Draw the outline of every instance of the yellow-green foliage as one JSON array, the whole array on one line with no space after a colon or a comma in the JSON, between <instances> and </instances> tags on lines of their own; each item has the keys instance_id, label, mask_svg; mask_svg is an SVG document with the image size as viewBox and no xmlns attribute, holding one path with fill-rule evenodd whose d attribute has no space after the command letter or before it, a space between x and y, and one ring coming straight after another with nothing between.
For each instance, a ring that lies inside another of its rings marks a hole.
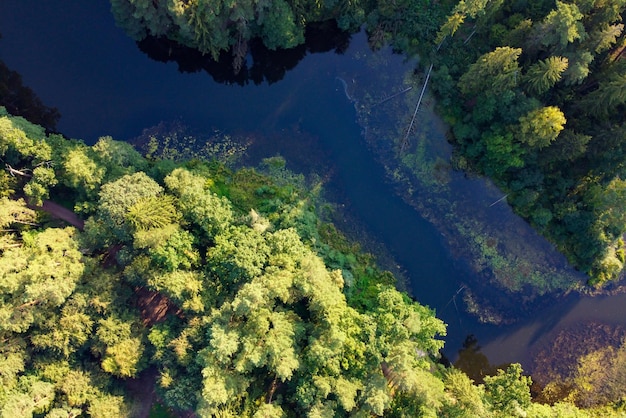
<instances>
[{"instance_id":1,"label":"yellow-green foliage","mask_svg":"<svg viewBox=\"0 0 626 418\"><path fill-rule=\"evenodd\" d=\"M81 410L93 416L130 416L132 412L124 395L114 389L113 378L135 378L150 362L160 373L158 381L164 402L173 409L192 409L201 415L231 413L240 416L278 415L282 416L329 415L469 416L504 417L579 411L574 407L533 405L530 399L529 380L516 365L485 379L484 385L474 385L460 372L447 370L442 378L434 361L443 345L445 325L428 309L397 290L392 274L378 270L372 259L331 225L320 221L314 211L317 194L303 189L303 182L289 183L290 175L274 160L274 174L266 175L250 169L236 172L198 162L173 169L159 182L149 176L149 163L107 138L91 150L82 147L79 159L97 154L107 174L91 181L63 182L66 188L99 190L99 194L82 193L95 208L83 231L35 223L34 214L19 201L1 199L2 225L20 228L4 232L0 257L0 339L0 412L8 417L44 413L63 417ZM621 351L604 352L582 360L578 396L596 407L617 398L593 395L595 389L604 388L596 363L612 360L615 370L622 370ZM67 171L67 167L45 167L51 194L55 193L56 169ZM232 200L214 193L218 182ZM621 382L621 375L612 373L610 382ZM71 155L59 151L50 155Z\"/></svg>"}]
</instances>

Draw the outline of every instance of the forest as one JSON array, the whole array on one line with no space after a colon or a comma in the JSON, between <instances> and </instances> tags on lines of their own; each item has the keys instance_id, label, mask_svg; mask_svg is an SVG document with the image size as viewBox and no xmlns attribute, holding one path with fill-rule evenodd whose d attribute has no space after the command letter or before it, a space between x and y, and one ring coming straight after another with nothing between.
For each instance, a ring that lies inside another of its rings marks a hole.
<instances>
[{"instance_id":1,"label":"forest","mask_svg":"<svg viewBox=\"0 0 626 418\"><path fill-rule=\"evenodd\" d=\"M286 170L282 157L267 158L260 167L232 171L219 162L177 161L159 158L156 143L147 159L127 143L103 137L93 146L52 133L0 108L0 154L5 166L0 178L0 291L0 417L140 416L146 401L133 390L133 382L156 389L161 413L171 416L193 413L198 416L311 417L356 416L437 417L605 417L622 416L626 363L626 346L601 347L580 357L578 365L566 380L558 376L541 391L545 403L531 401L531 378L515 363L475 382L463 372L444 363L438 354L446 328L433 311L397 290L394 276L377 268L371 255L365 254L323 218L327 206L319 197L320 186Z\"/></svg>"},{"instance_id":2,"label":"forest","mask_svg":"<svg viewBox=\"0 0 626 418\"><path fill-rule=\"evenodd\" d=\"M508 201L516 211L553 242L575 267L589 275L591 284L597 286L620 277L624 262L624 244L622 236L626 230L624 207L624 115L626 99L626 62L623 58L626 44L622 20L626 5L623 1L526 2L485 2L460 3L451 11L436 40L443 46L433 59L438 69L433 86L441 100L440 107L453 129L453 140L458 147L456 163L459 168L477 171L491 177L508 196Z\"/></svg>"},{"instance_id":3,"label":"forest","mask_svg":"<svg viewBox=\"0 0 626 418\"><path fill-rule=\"evenodd\" d=\"M93 147L52 131L57 112L48 108L39 120L16 109L0 107L0 225L0 417L119 417L141 415L146 400L134 389L138 384L156 388L158 413L168 416L340 417L345 416L436 417L614 417L626 415L626 343L591 348L574 359L572 368L537 387L518 364L507 365L487 376L470 377L440 357L447 326L432 311L397 289L396 279L327 220L330 207L320 196L321 182L288 171L281 157L266 158L259 167L233 169L218 161L166 159L155 142L143 155L129 144L103 136ZM236 70L244 65L248 42L260 38L269 49L291 48L303 42L306 25L331 19L343 30L354 32L364 24L373 48L389 43L405 54L421 54L423 66L433 64L432 86L440 111L450 125L457 169L489 175L504 191L511 206L566 254L572 264L589 275L591 285L599 286L619 278L625 261L623 234L626 230L625 136L626 72L623 23L625 0L525 1L477 0L432 2L428 0L400 1L258 2L110 0L118 24L137 40L162 36L212 56L229 55Z\"/></svg>"},{"instance_id":4,"label":"forest","mask_svg":"<svg viewBox=\"0 0 626 418\"><path fill-rule=\"evenodd\" d=\"M230 55L236 71L244 64L248 41L260 38L268 49L289 48L303 42L305 25L333 19L340 29L353 32L364 26L373 48L388 43L409 56L419 54L424 68L433 63L432 88L438 100L439 111L451 126L451 139L458 151L453 163L457 169L487 175L503 190L514 210L557 246L575 267L589 276L589 285L600 286L619 278L625 263L623 234L626 230L626 198L623 168L626 158L623 148L625 131L623 115L626 101L626 37L622 20L626 5L623 0L525 1L479 0L431 2L427 0L394 2L380 1L306 3L298 1L267 4L246 2L180 1L164 2L112 0L112 9L118 24L134 39L165 37L215 57ZM399 160L407 149L398 147Z\"/></svg>"}]
</instances>

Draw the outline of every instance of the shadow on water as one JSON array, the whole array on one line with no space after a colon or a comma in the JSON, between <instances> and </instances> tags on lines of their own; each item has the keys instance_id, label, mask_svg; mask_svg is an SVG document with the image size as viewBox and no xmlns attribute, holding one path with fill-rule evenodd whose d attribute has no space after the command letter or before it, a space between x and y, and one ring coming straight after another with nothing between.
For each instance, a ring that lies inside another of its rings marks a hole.
<instances>
[{"instance_id":1,"label":"shadow on water","mask_svg":"<svg viewBox=\"0 0 626 418\"><path fill-rule=\"evenodd\" d=\"M488 358L483 352L478 340L474 335L468 335L463 343L462 347L458 351L458 355L456 360L453 365L462 370L477 384L483 383L485 377L496 374L498 369L505 369L511 363L500 363L496 364L492 363L493 359Z\"/></svg>"},{"instance_id":2,"label":"shadow on water","mask_svg":"<svg viewBox=\"0 0 626 418\"><path fill-rule=\"evenodd\" d=\"M36 124L40 125L49 131L55 131L57 123L61 116L57 109L46 106L37 96L33 90L23 84L21 75L7 67L4 62L0 60L0 106L4 106L10 114L23 117Z\"/></svg>"},{"instance_id":3,"label":"shadow on water","mask_svg":"<svg viewBox=\"0 0 626 418\"><path fill-rule=\"evenodd\" d=\"M532 357L540 348L549 344L559 332L575 327L587 322L617 326L626 326L626 294L618 294L613 296L583 297L571 295L549 308L537 312L537 316L514 327L510 328L501 334L486 341L482 348L482 352L493 362L503 363L515 361L520 362L529 369L532 364Z\"/></svg>"},{"instance_id":4,"label":"shadow on water","mask_svg":"<svg viewBox=\"0 0 626 418\"><path fill-rule=\"evenodd\" d=\"M201 53L194 49L180 45L173 41L163 38L150 37L138 42L138 47L152 59L161 62L176 62L180 72L189 73L206 71L217 83L245 85L251 82L257 85L266 82L270 85L283 79L286 73L294 68L309 54L333 51L338 54L344 53L349 46L351 35L347 32L340 30L334 21L327 21L308 25L305 31L305 43L289 50L270 50L258 39L250 41L248 54L240 69L236 71L233 65L233 56L226 51L221 54L218 61L213 60L210 55Z\"/></svg>"}]
</instances>

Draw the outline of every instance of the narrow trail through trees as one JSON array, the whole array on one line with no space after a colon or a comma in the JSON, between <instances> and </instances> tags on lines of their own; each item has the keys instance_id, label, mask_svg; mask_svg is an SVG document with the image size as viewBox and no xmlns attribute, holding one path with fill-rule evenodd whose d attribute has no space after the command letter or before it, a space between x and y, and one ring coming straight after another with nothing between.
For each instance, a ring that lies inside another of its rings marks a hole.
<instances>
[{"instance_id":1,"label":"narrow trail through trees","mask_svg":"<svg viewBox=\"0 0 626 418\"><path fill-rule=\"evenodd\" d=\"M44 211L45 212L56 218L66 222L82 231L84 228L84 220L80 219L76 213L71 210L64 207L54 202L49 200L45 200L42 206L31 206L32 209Z\"/></svg>"}]
</instances>

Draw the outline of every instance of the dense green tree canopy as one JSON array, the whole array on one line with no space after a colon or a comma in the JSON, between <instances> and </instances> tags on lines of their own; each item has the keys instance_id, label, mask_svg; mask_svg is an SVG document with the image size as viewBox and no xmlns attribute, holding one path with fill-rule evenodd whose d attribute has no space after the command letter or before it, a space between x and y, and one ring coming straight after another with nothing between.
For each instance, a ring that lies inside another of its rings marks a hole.
<instances>
[{"instance_id":1,"label":"dense green tree canopy","mask_svg":"<svg viewBox=\"0 0 626 418\"><path fill-rule=\"evenodd\" d=\"M441 109L453 123L452 129L459 152L472 169L488 174L505 192L514 209L557 245L576 267L589 275L594 285L619 277L623 264L620 260L623 244L619 237L626 232L618 216L612 217L606 210L606 201L599 196L612 196L613 187L623 176L625 138L623 124L626 99L624 78L626 63L623 59L626 43L622 22L626 8L624 1L573 0L569 1L509 2L487 2L486 13L473 17L465 11L469 3L461 0L454 7L447 22L442 23L439 38L432 41L441 49L432 58L447 77L435 77L434 87L445 105Z\"/></svg>"},{"instance_id":2,"label":"dense green tree canopy","mask_svg":"<svg viewBox=\"0 0 626 418\"><path fill-rule=\"evenodd\" d=\"M446 326L432 312L395 288L389 274L378 271L369 258L345 243L339 232L316 217L316 195L301 184L249 168L233 172L218 164L148 161L129 145L104 136L93 147L52 134L0 108L0 153L5 164L0 189L0 416L132 416L133 400L123 385L149 367L159 375L154 383L164 404L177 411L192 410L202 416L422 416L479 417L618 416L622 413L624 346L597 351L581 358L566 402L542 406L531 401L530 380L516 364L476 384L460 371L436 363ZM365 22L373 46L387 40L408 53L428 44L421 55L437 64L443 75L434 88L444 96L457 146L474 169L488 174L509 193L511 203L564 251L576 265L598 282L618 277L624 265L624 171L625 42L622 20L626 5L622 0L508 2L483 0L433 3L425 1L304 2L296 1L255 2L111 0L117 23L136 39L164 36L217 58L222 51L231 51L236 69L246 57L248 40L259 37L269 49L292 47L303 42L306 24L334 18L342 29L355 30ZM58 199L85 219L84 231L50 218L39 209L47 199Z\"/></svg>"},{"instance_id":3,"label":"dense green tree canopy","mask_svg":"<svg viewBox=\"0 0 626 418\"><path fill-rule=\"evenodd\" d=\"M159 372L155 384L163 402L175 410L194 410L202 416L347 416L558 416L565 406L540 406L530 402L529 380L516 365L476 386L462 372L436 364L446 326L428 309L394 288L389 274L379 273L369 258L316 217L311 191L288 181L288 174L232 173L220 165L171 163L168 175L156 170L162 183L137 169L160 163L143 160L108 138L93 147L45 134L22 119L3 114L0 124L13 127L6 135L42 143L53 162L76 154L91 161L104 173L89 192L83 182L63 181L62 188L49 183L49 196L75 200L88 218L84 231L60 225L16 197L29 182L17 183L0 202L0 219L3 226L0 256L0 416L74 416L115 417L134 416L134 399L124 389L124 380L136 378L148 367ZM615 401L614 392L590 393L581 379L576 399L594 408ZM3 152L21 167L28 167L33 148L7 149ZM70 178L66 164L51 164L53 178ZM596 357L582 359L581 370L592 370ZM589 416L572 405L567 407L572 416ZM265 193L255 193L253 187L264 182ZM118 159L127 163L115 169L110 161ZM103 162L104 149L111 151L109 162ZM252 207L273 207L269 212L256 211ZM275 161L266 164L279 170ZM609 417L612 409L602 406Z\"/></svg>"},{"instance_id":4,"label":"dense green tree canopy","mask_svg":"<svg viewBox=\"0 0 626 418\"><path fill-rule=\"evenodd\" d=\"M259 37L270 50L292 48L303 43L306 24L335 18L343 29L356 29L362 21L364 13L364 4L344 0L328 2L287 1L281 0L269 1L243 1L199 0L191 1L173 0L161 2L146 0L111 0L111 8L118 24L134 39L140 40L149 35L156 37L167 37L181 44L198 50L204 54L210 54L216 61L222 52L232 52L235 69L240 68L246 56L248 40Z\"/></svg>"}]
</instances>

